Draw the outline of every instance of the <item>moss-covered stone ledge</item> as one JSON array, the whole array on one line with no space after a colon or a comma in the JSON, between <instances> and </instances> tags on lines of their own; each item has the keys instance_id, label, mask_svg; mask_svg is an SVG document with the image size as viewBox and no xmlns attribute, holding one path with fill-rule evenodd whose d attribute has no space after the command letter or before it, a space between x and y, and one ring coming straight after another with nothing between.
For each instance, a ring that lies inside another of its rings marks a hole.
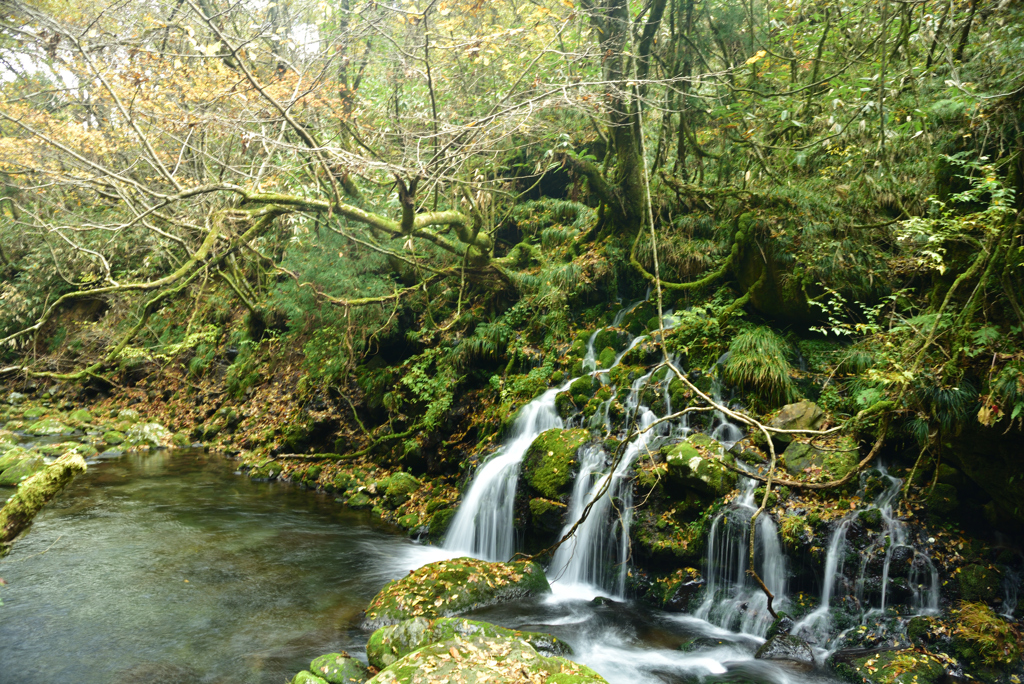
<instances>
[{"instance_id":1,"label":"moss-covered stone ledge","mask_svg":"<svg viewBox=\"0 0 1024 684\"><path fill-rule=\"evenodd\" d=\"M540 684L607 684L606 680L586 666L558 657L544 657L525 641L510 637L489 637L477 635L464 639L459 637L427 646L411 653L387 667L370 680L370 684L422 684L447 681L475 684L486 682L525 682Z\"/></svg>"},{"instance_id":2,"label":"moss-covered stone ledge","mask_svg":"<svg viewBox=\"0 0 1024 684\"><path fill-rule=\"evenodd\" d=\"M474 608L550 593L550 587L541 567L534 562L492 563L470 558L457 558L428 564L400 579L389 583L374 598L367 607L363 627L374 630L416 617L432 618L452 616Z\"/></svg>"},{"instance_id":3,"label":"moss-covered stone ledge","mask_svg":"<svg viewBox=\"0 0 1024 684\"><path fill-rule=\"evenodd\" d=\"M508 629L488 623L460 618L441 618L430 620L420 617L393 625L380 628L371 635L366 648L368 661L372 666L383 669L416 650L433 643L451 640L457 637L466 638L477 636L492 638L516 638L525 641L541 654L549 656L563 656L572 655L572 650L566 643L549 634Z\"/></svg>"}]
</instances>

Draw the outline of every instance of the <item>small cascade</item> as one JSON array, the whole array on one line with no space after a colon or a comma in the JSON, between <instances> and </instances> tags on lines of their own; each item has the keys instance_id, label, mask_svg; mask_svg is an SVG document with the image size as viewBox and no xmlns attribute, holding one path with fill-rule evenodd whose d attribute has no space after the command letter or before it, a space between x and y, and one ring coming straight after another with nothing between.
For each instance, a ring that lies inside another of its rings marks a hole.
<instances>
[{"instance_id":1,"label":"small cascade","mask_svg":"<svg viewBox=\"0 0 1024 684\"><path fill-rule=\"evenodd\" d=\"M543 431L564 426L555 406L555 396L569 387L567 382L563 387L550 389L522 408L514 423L512 438L496 452L494 456L478 469L472 483L449 528L444 546L445 549L493 561L508 561L514 553L515 539L513 523L513 507L521 461L532 442Z\"/></svg>"},{"instance_id":2,"label":"small cascade","mask_svg":"<svg viewBox=\"0 0 1024 684\"><path fill-rule=\"evenodd\" d=\"M705 598L695 615L723 628L762 636L773 621L767 607L767 597L748 575L750 520L757 508L754 496L757 482L750 478L741 478L741 495L727 508L713 519L709 536L706 577L708 581ZM785 608L787 600L787 560L783 552L777 529L770 516L763 514L758 517L755 544L755 569L774 596L773 606L777 611Z\"/></svg>"},{"instance_id":3,"label":"small cascade","mask_svg":"<svg viewBox=\"0 0 1024 684\"><path fill-rule=\"evenodd\" d=\"M715 410L712 415L712 427L710 436L723 445L726 452L734 445L743 438L744 434L741 428L730 421L722 411ZM721 370L730 353L726 352L717 361L711 374L712 381L711 392L712 399L720 405L728 405L724 397L724 384L721 378Z\"/></svg>"},{"instance_id":4,"label":"small cascade","mask_svg":"<svg viewBox=\"0 0 1024 684\"><path fill-rule=\"evenodd\" d=\"M632 516L632 489L629 477L634 461L662 434L668 431L667 423L648 430L657 419L656 415L639 400L653 372L634 380L626 405L627 416L626 425L636 424L640 432L626 447L618 463L611 472L600 473L602 469L611 467L608 454L598 445L585 450L572 494L567 524L560 534L564 537L581 518L588 505L592 507L587 517L579 526L572 537L558 549L547 572L549 577L563 585L571 587L583 586L592 593L596 589L613 591L618 597L624 595L629 553L629 528Z\"/></svg>"},{"instance_id":5,"label":"small cascade","mask_svg":"<svg viewBox=\"0 0 1024 684\"><path fill-rule=\"evenodd\" d=\"M1009 567L1005 567L1002 583L1003 597L1002 610L1000 614L1004 617L1011 620L1014 618L1014 613L1018 603L1021 580L1020 573Z\"/></svg>"},{"instance_id":6,"label":"small cascade","mask_svg":"<svg viewBox=\"0 0 1024 684\"><path fill-rule=\"evenodd\" d=\"M837 522L830 538L819 606L795 625L792 632L823 643L827 642L832 628L830 613L832 600L837 597L853 595L860 610L862 621L870 616L882 613L892 602L892 570L896 561L907 567L905 588L909 593L909 605L914 615L938 613L940 587L938 570L928 556L913 545L906 525L895 514L895 505L904 481L889 474L883 466L878 466L874 472L885 484L884 488L871 504L857 511L852 511ZM856 578L852 583L844 571L844 561L850 550L848 538L851 527L866 514L876 518L880 530L873 534L867 546L859 552L860 562ZM870 563L880 554L882 555L881 574L877 591L869 591ZM862 492L868 474L862 476ZM872 599L877 595L877 603L872 606Z\"/></svg>"}]
</instances>

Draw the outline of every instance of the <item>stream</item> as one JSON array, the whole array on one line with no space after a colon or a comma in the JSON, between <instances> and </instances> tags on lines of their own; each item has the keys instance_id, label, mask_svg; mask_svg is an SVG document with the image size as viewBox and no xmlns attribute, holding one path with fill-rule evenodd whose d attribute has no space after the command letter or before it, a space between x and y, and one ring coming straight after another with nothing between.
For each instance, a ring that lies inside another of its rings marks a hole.
<instances>
[{"instance_id":1,"label":"stream","mask_svg":"<svg viewBox=\"0 0 1024 684\"><path fill-rule=\"evenodd\" d=\"M1 684L50 684L54 682L162 684L286 682L318 655L345 650L362 659L368 634L357 629L361 611L387 580L457 552L416 544L367 513L348 510L329 498L281 482L255 483L235 472L236 464L219 455L192 450L145 452L96 463L40 514L29 532L0 565L0 574L8 584L0 590ZM661 613L628 601L591 601L574 585L555 583L553 596L479 610L470 616L508 626L552 633L574 646L577 660L592 666L614 684L709 681L792 683L833 681L821 672L801 672L752 657L763 638L723 629L690 615Z\"/></svg>"}]
</instances>

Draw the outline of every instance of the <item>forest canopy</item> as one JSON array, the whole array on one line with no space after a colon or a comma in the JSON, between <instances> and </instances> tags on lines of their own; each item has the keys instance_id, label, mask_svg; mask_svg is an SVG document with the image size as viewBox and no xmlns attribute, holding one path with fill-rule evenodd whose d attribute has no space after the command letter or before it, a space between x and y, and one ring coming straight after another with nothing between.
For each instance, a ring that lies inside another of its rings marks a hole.
<instances>
[{"instance_id":1,"label":"forest canopy","mask_svg":"<svg viewBox=\"0 0 1024 684\"><path fill-rule=\"evenodd\" d=\"M506 410L542 391L556 368L553 349L570 343L589 308L657 288L659 307L690 311L673 344L694 368L735 346L728 374L766 409L800 394L786 371L797 354L831 370L816 391L848 416L871 409L887 428L926 447L966 425L1018 425L1024 420L1021 203L1024 174L1022 151L1022 3L937 0L722 2L715 0L440 0L417 2L179 0L124 2L4 2L0 30L0 175L1 361L4 375L115 385L121 372L175 362L200 375L220 348L231 348L227 388L240 395L259 377L258 352L267 340L292 339L303 349L309 386L346 392L375 417L362 431L376 438L442 430L458 390L489 390Z\"/></svg>"}]
</instances>

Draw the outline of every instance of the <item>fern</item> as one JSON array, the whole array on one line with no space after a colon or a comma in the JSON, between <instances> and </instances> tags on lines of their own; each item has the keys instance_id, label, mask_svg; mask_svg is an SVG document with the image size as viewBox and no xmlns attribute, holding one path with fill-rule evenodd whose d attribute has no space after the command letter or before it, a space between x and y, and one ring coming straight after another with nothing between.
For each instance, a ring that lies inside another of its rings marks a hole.
<instances>
[{"instance_id":1,"label":"fern","mask_svg":"<svg viewBox=\"0 0 1024 684\"><path fill-rule=\"evenodd\" d=\"M797 394L789 374L789 350L787 342L769 328L761 326L742 331L731 343L729 349L730 354L724 366L725 377L728 382L736 386L756 393L757 400L769 406L776 406L792 401Z\"/></svg>"}]
</instances>

